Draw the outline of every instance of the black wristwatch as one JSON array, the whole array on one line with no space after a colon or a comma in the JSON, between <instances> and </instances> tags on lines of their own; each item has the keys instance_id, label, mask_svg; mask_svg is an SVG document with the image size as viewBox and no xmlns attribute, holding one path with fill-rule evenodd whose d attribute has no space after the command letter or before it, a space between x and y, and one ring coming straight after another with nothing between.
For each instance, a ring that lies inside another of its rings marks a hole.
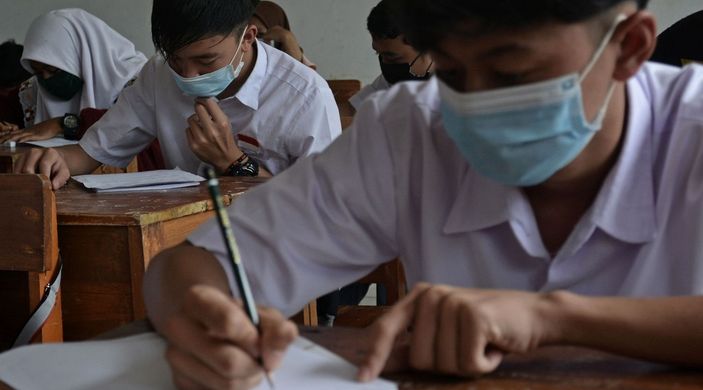
<instances>
[{"instance_id":1,"label":"black wristwatch","mask_svg":"<svg viewBox=\"0 0 703 390\"><path fill-rule=\"evenodd\" d=\"M239 160L234 163L227 169L226 174L227 176L246 177L254 177L258 176L259 172L259 163L255 160L248 156L244 155L245 159L242 161Z\"/></svg>"},{"instance_id":2,"label":"black wristwatch","mask_svg":"<svg viewBox=\"0 0 703 390\"><path fill-rule=\"evenodd\" d=\"M64 138L68 140L79 140L80 121L78 116L73 114L68 113L64 115L64 116L61 122L61 126L63 130Z\"/></svg>"}]
</instances>

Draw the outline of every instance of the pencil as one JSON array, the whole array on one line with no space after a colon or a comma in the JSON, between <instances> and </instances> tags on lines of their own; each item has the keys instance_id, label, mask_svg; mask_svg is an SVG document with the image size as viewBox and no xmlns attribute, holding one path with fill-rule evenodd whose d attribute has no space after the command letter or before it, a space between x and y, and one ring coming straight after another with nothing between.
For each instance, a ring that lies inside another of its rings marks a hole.
<instances>
[{"instance_id":1,"label":"pencil","mask_svg":"<svg viewBox=\"0 0 703 390\"><path fill-rule=\"evenodd\" d=\"M227 250L240 296L242 300L245 311L248 317L260 333L260 320L248 279L244 268L241 259L238 246L233 233L228 215L225 209L219 186L219 181L216 176L214 170L210 168L207 172L208 178L208 187L213 201L219 224ZM259 357L258 362L264 369L266 378L269 385L272 389L275 388L270 373L266 371L261 357Z\"/></svg>"}]
</instances>

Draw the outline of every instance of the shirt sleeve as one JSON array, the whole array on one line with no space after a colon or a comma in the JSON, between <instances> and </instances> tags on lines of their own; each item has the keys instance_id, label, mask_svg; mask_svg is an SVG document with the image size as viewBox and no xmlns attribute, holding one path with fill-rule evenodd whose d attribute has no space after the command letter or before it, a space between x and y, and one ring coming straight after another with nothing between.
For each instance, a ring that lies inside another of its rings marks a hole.
<instances>
[{"instance_id":1,"label":"shirt sleeve","mask_svg":"<svg viewBox=\"0 0 703 390\"><path fill-rule=\"evenodd\" d=\"M352 96L349 100L350 104L355 108L353 109L359 110L363 103L372 95L377 92L388 89L392 86L385 80L385 78L380 74L372 83L362 88L359 92Z\"/></svg>"},{"instance_id":2,"label":"shirt sleeve","mask_svg":"<svg viewBox=\"0 0 703 390\"><path fill-rule=\"evenodd\" d=\"M257 303L276 308L291 316L312 299L341 287L361 278L378 266L397 256L396 239L396 214L393 166L389 152L385 132L381 129L377 112L369 105L365 105L370 109L359 112L356 124L348 130L323 153L302 160L281 174L237 199L228 211ZM237 292L217 221L209 221L188 238L190 242L215 254L229 278L232 291Z\"/></svg>"},{"instance_id":3,"label":"shirt sleeve","mask_svg":"<svg viewBox=\"0 0 703 390\"><path fill-rule=\"evenodd\" d=\"M293 162L300 158L306 157L324 150L341 134L341 124L340 115L332 91L326 86L322 86L315 89L315 91L305 103L292 126L291 131L286 135L285 144L289 159Z\"/></svg>"},{"instance_id":4,"label":"shirt sleeve","mask_svg":"<svg viewBox=\"0 0 703 390\"><path fill-rule=\"evenodd\" d=\"M123 90L117 101L102 118L89 128L81 140L80 145L86 153L96 160L104 164L119 167L126 167L136 155L149 145L156 136L154 96L155 61L152 59L143 69L134 83Z\"/></svg>"}]
</instances>

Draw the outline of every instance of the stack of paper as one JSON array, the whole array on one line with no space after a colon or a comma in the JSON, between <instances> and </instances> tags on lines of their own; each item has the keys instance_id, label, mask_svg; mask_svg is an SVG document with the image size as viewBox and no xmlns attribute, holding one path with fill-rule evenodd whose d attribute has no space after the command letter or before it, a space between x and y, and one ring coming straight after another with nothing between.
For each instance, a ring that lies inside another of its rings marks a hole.
<instances>
[{"instance_id":1,"label":"stack of paper","mask_svg":"<svg viewBox=\"0 0 703 390\"><path fill-rule=\"evenodd\" d=\"M24 143L45 148L53 148L65 146L70 145L74 145L79 143L79 141L69 140L66 139L62 136L58 136L47 140L35 141L29 141Z\"/></svg>"},{"instance_id":2,"label":"stack of paper","mask_svg":"<svg viewBox=\"0 0 703 390\"><path fill-rule=\"evenodd\" d=\"M90 389L174 389L169 366L165 360L165 342L153 332L127 338L108 341L40 345L25 347L0 354L0 381L16 389L85 390ZM299 339L289 349L280 368L272 375L277 389L298 390L398 390L394 383L383 380L362 384L355 381L356 368L336 355L304 339ZM256 390L268 389L267 382L263 381Z\"/></svg>"},{"instance_id":3,"label":"stack of paper","mask_svg":"<svg viewBox=\"0 0 703 390\"><path fill-rule=\"evenodd\" d=\"M74 176L73 179L80 183L87 189L98 192L150 191L197 186L206 179L199 176L179 170L158 170L154 171L131 173L91 175Z\"/></svg>"}]
</instances>

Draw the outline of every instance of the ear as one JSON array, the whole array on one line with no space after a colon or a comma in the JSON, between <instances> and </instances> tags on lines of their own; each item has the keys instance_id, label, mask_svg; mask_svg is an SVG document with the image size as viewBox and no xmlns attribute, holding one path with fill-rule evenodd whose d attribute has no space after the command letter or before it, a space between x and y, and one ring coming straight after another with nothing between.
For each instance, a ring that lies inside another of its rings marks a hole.
<instances>
[{"instance_id":1,"label":"ear","mask_svg":"<svg viewBox=\"0 0 703 390\"><path fill-rule=\"evenodd\" d=\"M620 51L616 62L616 66L613 78L619 81L625 82L636 74L644 63L652 56L656 46L656 19L649 11L639 11L633 14L618 27L613 40L620 45Z\"/></svg>"},{"instance_id":2,"label":"ear","mask_svg":"<svg viewBox=\"0 0 703 390\"><path fill-rule=\"evenodd\" d=\"M250 24L252 25L247 26L247 31L243 34L242 51L247 52L253 50L253 46L255 45L257 39L258 33L258 29L256 25Z\"/></svg>"}]
</instances>

